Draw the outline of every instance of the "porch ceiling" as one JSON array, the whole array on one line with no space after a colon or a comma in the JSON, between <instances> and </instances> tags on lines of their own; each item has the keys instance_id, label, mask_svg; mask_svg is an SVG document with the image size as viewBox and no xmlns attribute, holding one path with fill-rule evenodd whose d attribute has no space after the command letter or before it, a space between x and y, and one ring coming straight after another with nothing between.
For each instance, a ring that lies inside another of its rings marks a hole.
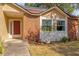
<instances>
[{"instance_id":1,"label":"porch ceiling","mask_svg":"<svg viewBox=\"0 0 79 59\"><path fill-rule=\"evenodd\" d=\"M20 12L16 12L10 11L4 11L4 14L9 17L15 17L20 18L24 16L24 14Z\"/></svg>"}]
</instances>

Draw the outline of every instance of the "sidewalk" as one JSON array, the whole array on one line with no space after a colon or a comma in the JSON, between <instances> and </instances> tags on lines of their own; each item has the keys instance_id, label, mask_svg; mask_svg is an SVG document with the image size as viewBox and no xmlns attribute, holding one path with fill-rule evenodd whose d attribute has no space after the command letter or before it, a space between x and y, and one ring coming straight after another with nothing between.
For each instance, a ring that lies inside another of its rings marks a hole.
<instances>
[{"instance_id":1,"label":"sidewalk","mask_svg":"<svg viewBox=\"0 0 79 59\"><path fill-rule=\"evenodd\" d=\"M5 45L4 57L5 56L30 56L29 50L28 49L27 42L21 41L23 40L15 39L11 39L11 40L6 42Z\"/></svg>"}]
</instances>

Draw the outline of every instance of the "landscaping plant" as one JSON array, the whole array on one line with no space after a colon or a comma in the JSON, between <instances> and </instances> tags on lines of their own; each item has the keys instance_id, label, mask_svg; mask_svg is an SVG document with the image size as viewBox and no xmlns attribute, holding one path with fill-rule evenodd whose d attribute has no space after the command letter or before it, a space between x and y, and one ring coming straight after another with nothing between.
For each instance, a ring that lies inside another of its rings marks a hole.
<instances>
[{"instance_id":1,"label":"landscaping plant","mask_svg":"<svg viewBox=\"0 0 79 59\"><path fill-rule=\"evenodd\" d=\"M0 41L0 54L2 54L3 48L3 46L1 40Z\"/></svg>"},{"instance_id":2,"label":"landscaping plant","mask_svg":"<svg viewBox=\"0 0 79 59\"><path fill-rule=\"evenodd\" d=\"M60 42L64 42L64 43L69 41L69 38L68 37L65 37L61 38Z\"/></svg>"}]
</instances>

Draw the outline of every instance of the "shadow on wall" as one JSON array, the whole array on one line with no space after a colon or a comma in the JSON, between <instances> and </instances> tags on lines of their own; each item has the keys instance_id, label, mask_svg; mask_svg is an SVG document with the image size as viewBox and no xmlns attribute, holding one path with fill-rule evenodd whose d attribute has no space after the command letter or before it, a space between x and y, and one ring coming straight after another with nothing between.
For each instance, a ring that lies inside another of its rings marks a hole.
<instances>
[{"instance_id":1,"label":"shadow on wall","mask_svg":"<svg viewBox=\"0 0 79 59\"><path fill-rule=\"evenodd\" d=\"M28 31L27 29L26 39L28 39L29 43L35 42L39 42L40 32L37 25L35 24L31 24L33 25L29 26Z\"/></svg>"},{"instance_id":2,"label":"shadow on wall","mask_svg":"<svg viewBox=\"0 0 79 59\"><path fill-rule=\"evenodd\" d=\"M39 30L38 32L28 31L29 36L28 34L27 38L29 41L30 42L39 42Z\"/></svg>"}]
</instances>

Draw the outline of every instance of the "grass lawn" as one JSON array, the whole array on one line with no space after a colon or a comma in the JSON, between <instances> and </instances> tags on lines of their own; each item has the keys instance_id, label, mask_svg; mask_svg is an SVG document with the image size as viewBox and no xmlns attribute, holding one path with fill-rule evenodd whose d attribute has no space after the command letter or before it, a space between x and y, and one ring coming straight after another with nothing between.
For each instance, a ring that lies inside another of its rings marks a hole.
<instances>
[{"instance_id":1,"label":"grass lawn","mask_svg":"<svg viewBox=\"0 0 79 59\"><path fill-rule=\"evenodd\" d=\"M30 52L31 55L34 56L65 56L63 55L68 56L74 56L72 55L77 56L79 56L79 41L73 41L71 42L63 43L59 43L45 44L30 44L29 48Z\"/></svg>"}]
</instances>

